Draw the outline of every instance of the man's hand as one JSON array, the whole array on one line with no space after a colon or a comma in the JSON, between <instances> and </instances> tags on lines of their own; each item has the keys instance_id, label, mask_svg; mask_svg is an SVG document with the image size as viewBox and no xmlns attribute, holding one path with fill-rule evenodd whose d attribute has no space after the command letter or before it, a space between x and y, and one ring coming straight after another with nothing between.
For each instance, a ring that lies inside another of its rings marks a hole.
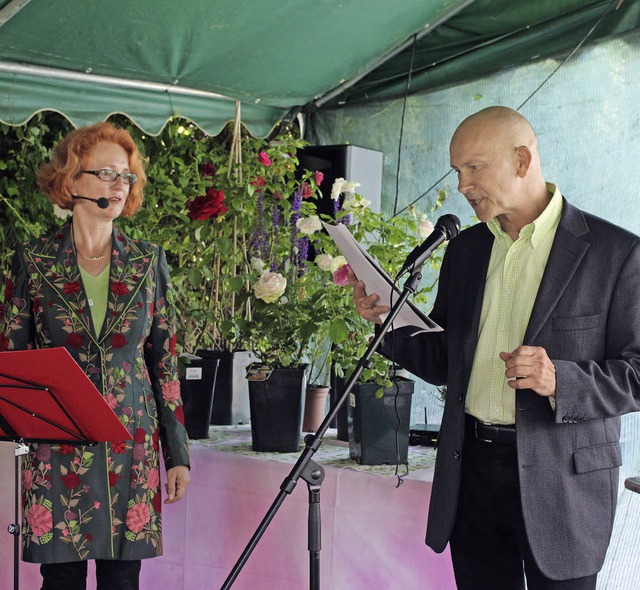
<instances>
[{"instance_id":1,"label":"man's hand","mask_svg":"<svg viewBox=\"0 0 640 590\"><path fill-rule=\"evenodd\" d=\"M389 313L390 309L387 305L376 305L379 296L375 293L367 295L364 282L357 279L357 278L351 269L348 273L349 284L353 287L353 299L357 313L366 320L371 321L377 324L383 324L379 314Z\"/></svg>"},{"instance_id":2,"label":"man's hand","mask_svg":"<svg viewBox=\"0 0 640 590\"><path fill-rule=\"evenodd\" d=\"M555 397L556 391L556 372L555 367L549 358L545 349L541 347L521 346L510 353L506 352L500 352L500 359L505 362L506 369L505 374L509 380L508 385L515 389L531 389L539 395L546 397Z\"/></svg>"},{"instance_id":3,"label":"man's hand","mask_svg":"<svg viewBox=\"0 0 640 590\"><path fill-rule=\"evenodd\" d=\"M187 488L190 483L190 476L189 467L182 465L167 470L167 481L166 486L167 497L164 502L166 504L176 502L180 500L184 497Z\"/></svg>"}]
</instances>

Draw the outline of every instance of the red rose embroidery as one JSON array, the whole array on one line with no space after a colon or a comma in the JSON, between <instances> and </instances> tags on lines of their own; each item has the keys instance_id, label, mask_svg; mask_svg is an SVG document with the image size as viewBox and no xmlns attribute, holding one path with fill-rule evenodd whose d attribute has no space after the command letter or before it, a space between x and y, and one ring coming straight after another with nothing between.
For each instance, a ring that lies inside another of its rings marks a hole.
<instances>
[{"instance_id":1,"label":"red rose embroidery","mask_svg":"<svg viewBox=\"0 0 640 590\"><path fill-rule=\"evenodd\" d=\"M153 431L152 439L152 443L153 449L157 452L159 449L159 430L157 429Z\"/></svg>"},{"instance_id":2,"label":"red rose embroidery","mask_svg":"<svg viewBox=\"0 0 640 590\"><path fill-rule=\"evenodd\" d=\"M62 454L70 454L74 452L76 448L72 445L65 444L61 444L59 449L59 453Z\"/></svg>"},{"instance_id":3,"label":"red rose embroidery","mask_svg":"<svg viewBox=\"0 0 640 590\"><path fill-rule=\"evenodd\" d=\"M134 442L141 444L145 442L146 437L146 433L144 429L142 428L137 428L134 435Z\"/></svg>"},{"instance_id":4,"label":"red rose embroidery","mask_svg":"<svg viewBox=\"0 0 640 590\"><path fill-rule=\"evenodd\" d=\"M152 505L153 509L157 514L161 514L162 510L162 509L161 495L159 491L158 493L156 493L152 499Z\"/></svg>"},{"instance_id":5,"label":"red rose embroidery","mask_svg":"<svg viewBox=\"0 0 640 590\"><path fill-rule=\"evenodd\" d=\"M45 507L39 504L34 504L28 508L26 519L34 534L39 537L49 532L53 527L51 512Z\"/></svg>"},{"instance_id":6,"label":"red rose embroidery","mask_svg":"<svg viewBox=\"0 0 640 590\"><path fill-rule=\"evenodd\" d=\"M108 475L109 487L114 487L118 483L121 478L121 476L113 472L109 472Z\"/></svg>"},{"instance_id":7,"label":"red rose embroidery","mask_svg":"<svg viewBox=\"0 0 640 590\"><path fill-rule=\"evenodd\" d=\"M143 529L144 525L148 523L150 519L150 510L148 505L140 503L133 505L128 511L126 518L126 525L133 533L138 533Z\"/></svg>"},{"instance_id":8,"label":"red rose embroidery","mask_svg":"<svg viewBox=\"0 0 640 590\"><path fill-rule=\"evenodd\" d=\"M8 278L7 278L5 282L5 301L9 301L13 298L14 290L14 285L12 281Z\"/></svg>"},{"instance_id":9,"label":"red rose embroidery","mask_svg":"<svg viewBox=\"0 0 640 590\"><path fill-rule=\"evenodd\" d=\"M191 220L201 220L218 217L222 214L228 212L228 209L224 203L225 196L223 191L210 188L205 195L196 197L187 204L188 211L188 215Z\"/></svg>"},{"instance_id":10,"label":"red rose embroidery","mask_svg":"<svg viewBox=\"0 0 640 590\"><path fill-rule=\"evenodd\" d=\"M63 484L69 489L75 489L81 485L81 481L78 475L72 472L68 472L67 474L61 477Z\"/></svg>"},{"instance_id":11,"label":"red rose embroidery","mask_svg":"<svg viewBox=\"0 0 640 590\"><path fill-rule=\"evenodd\" d=\"M8 350L9 346L9 341L7 337L6 337L4 333L0 332L0 352L3 352Z\"/></svg>"},{"instance_id":12,"label":"red rose embroidery","mask_svg":"<svg viewBox=\"0 0 640 590\"><path fill-rule=\"evenodd\" d=\"M116 333L111 336L111 345L114 349L118 349L123 347L127 345L127 341L124 335L120 333Z\"/></svg>"},{"instance_id":13,"label":"red rose embroidery","mask_svg":"<svg viewBox=\"0 0 640 590\"><path fill-rule=\"evenodd\" d=\"M79 334L75 332L71 332L67 337L65 341L66 345L72 348L76 348L76 349L81 347L83 343L83 337Z\"/></svg>"},{"instance_id":14,"label":"red rose embroidery","mask_svg":"<svg viewBox=\"0 0 640 590\"><path fill-rule=\"evenodd\" d=\"M116 296L120 296L125 295L129 293L129 289L125 283L120 281L115 281L111 286L111 290Z\"/></svg>"},{"instance_id":15,"label":"red rose embroidery","mask_svg":"<svg viewBox=\"0 0 640 590\"><path fill-rule=\"evenodd\" d=\"M170 339L169 344L169 351L172 356L177 356L176 344L177 336L176 334L173 334Z\"/></svg>"},{"instance_id":16,"label":"red rose embroidery","mask_svg":"<svg viewBox=\"0 0 640 590\"><path fill-rule=\"evenodd\" d=\"M77 281L68 281L64 284L63 289L63 293L68 294L74 294L78 293L81 289L81 283Z\"/></svg>"},{"instance_id":17,"label":"red rose embroidery","mask_svg":"<svg viewBox=\"0 0 640 590\"><path fill-rule=\"evenodd\" d=\"M119 441L117 442L112 442L111 445L112 452L116 454L124 454L126 450L126 445L124 441Z\"/></svg>"},{"instance_id":18,"label":"red rose embroidery","mask_svg":"<svg viewBox=\"0 0 640 590\"><path fill-rule=\"evenodd\" d=\"M175 409L174 413L178 422L184 426L185 423L184 418L184 412L182 404Z\"/></svg>"}]
</instances>

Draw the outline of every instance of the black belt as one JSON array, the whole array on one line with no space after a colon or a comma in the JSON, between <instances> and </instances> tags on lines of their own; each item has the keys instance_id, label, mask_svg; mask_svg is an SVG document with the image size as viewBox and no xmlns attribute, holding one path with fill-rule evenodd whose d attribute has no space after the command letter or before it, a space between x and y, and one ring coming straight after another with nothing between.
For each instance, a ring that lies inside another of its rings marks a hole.
<instances>
[{"instance_id":1,"label":"black belt","mask_svg":"<svg viewBox=\"0 0 640 590\"><path fill-rule=\"evenodd\" d=\"M485 423L468 414L465 414L465 436L474 438L482 442L500 444L516 444L516 430L515 425L500 425Z\"/></svg>"}]
</instances>

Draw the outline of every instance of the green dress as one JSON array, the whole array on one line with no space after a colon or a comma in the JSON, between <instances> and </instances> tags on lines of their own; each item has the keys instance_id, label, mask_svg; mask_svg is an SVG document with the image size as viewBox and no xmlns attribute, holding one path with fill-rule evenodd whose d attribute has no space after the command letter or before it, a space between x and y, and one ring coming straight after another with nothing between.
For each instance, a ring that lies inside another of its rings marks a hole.
<instances>
[{"instance_id":1,"label":"green dress","mask_svg":"<svg viewBox=\"0 0 640 590\"><path fill-rule=\"evenodd\" d=\"M179 465L189 465L189 451L177 371L175 322L167 266L163 250L158 246L130 239L114 228L106 315L100 333L96 334L70 235L70 221L51 235L22 245L16 252L6 283L4 319L0 325L0 351L64 346L102 394L131 436L130 441L84 446L65 444L32 444L22 463L23 559L30 562L55 563L91 559L140 559L162 555L160 451L167 469Z\"/></svg>"}]
</instances>

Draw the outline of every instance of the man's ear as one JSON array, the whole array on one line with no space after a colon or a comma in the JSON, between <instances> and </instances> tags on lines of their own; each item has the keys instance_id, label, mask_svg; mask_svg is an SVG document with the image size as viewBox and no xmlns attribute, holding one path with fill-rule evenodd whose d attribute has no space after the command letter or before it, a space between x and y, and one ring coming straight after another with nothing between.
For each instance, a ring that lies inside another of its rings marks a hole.
<instances>
[{"instance_id":1,"label":"man's ear","mask_svg":"<svg viewBox=\"0 0 640 590\"><path fill-rule=\"evenodd\" d=\"M532 154L530 150L527 146L520 146L516 148L515 162L516 164L516 172L519 178L524 178L526 175L530 167L532 159Z\"/></svg>"}]
</instances>

